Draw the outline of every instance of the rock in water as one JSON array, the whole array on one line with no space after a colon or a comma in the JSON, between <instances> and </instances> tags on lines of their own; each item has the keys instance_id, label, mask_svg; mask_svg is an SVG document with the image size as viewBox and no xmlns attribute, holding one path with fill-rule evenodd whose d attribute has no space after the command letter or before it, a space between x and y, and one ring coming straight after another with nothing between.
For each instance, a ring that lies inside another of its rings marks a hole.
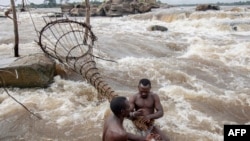
<instances>
[{"instance_id":1,"label":"rock in water","mask_svg":"<svg viewBox=\"0 0 250 141\"><path fill-rule=\"evenodd\" d=\"M3 87L3 86L12 87L28 88L33 87L47 87L51 82L52 84L54 76L55 68L55 62L51 59L43 54L34 54L30 55L18 58L13 62L4 68L0 68L0 86Z\"/></svg>"},{"instance_id":2,"label":"rock in water","mask_svg":"<svg viewBox=\"0 0 250 141\"><path fill-rule=\"evenodd\" d=\"M163 31L168 31L168 28L163 26L158 25L154 25L148 28L149 31L160 31L165 32Z\"/></svg>"}]
</instances>

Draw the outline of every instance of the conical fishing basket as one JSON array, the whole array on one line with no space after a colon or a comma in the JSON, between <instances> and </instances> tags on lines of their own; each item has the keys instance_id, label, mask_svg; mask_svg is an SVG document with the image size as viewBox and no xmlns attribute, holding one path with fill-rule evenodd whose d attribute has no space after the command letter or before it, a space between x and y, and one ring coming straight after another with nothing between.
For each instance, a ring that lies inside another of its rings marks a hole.
<instances>
[{"instance_id":1,"label":"conical fishing basket","mask_svg":"<svg viewBox=\"0 0 250 141\"><path fill-rule=\"evenodd\" d=\"M98 93L110 100L114 96L114 92L108 84L104 81L99 72L94 59L93 50L94 43L97 39L93 32L92 32L90 27L86 24L82 22L79 22L75 20L63 19L58 19L56 20L51 20L43 27L39 33L39 41L38 43L43 51L51 57L57 60L72 69L76 72L80 74L92 85L97 89Z\"/></svg>"}]
</instances>

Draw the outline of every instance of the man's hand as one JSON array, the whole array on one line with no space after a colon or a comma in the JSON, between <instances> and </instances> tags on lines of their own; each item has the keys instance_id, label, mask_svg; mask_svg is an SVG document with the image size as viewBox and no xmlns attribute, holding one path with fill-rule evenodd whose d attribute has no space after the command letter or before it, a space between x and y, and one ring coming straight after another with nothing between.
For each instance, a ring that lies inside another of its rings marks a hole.
<instances>
[{"instance_id":1,"label":"man's hand","mask_svg":"<svg viewBox=\"0 0 250 141\"><path fill-rule=\"evenodd\" d=\"M145 112L144 109L140 109L134 112L133 112L133 115L134 117L141 116L142 118L140 119L141 122L143 122L143 123L149 123L151 119L149 115L145 115ZM145 115L145 116L144 115Z\"/></svg>"},{"instance_id":2,"label":"man's hand","mask_svg":"<svg viewBox=\"0 0 250 141\"><path fill-rule=\"evenodd\" d=\"M161 139L159 134L151 133L146 136L146 141L156 141Z\"/></svg>"},{"instance_id":3,"label":"man's hand","mask_svg":"<svg viewBox=\"0 0 250 141\"><path fill-rule=\"evenodd\" d=\"M151 117L150 119L149 115L145 115L147 116L142 116L144 117L140 120L144 123L149 123L151 121Z\"/></svg>"},{"instance_id":4,"label":"man's hand","mask_svg":"<svg viewBox=\"0 0 250 141\"><path fill-rule=\"evenodd\" d=\"M135 117L139 116L143 116L143 111L145 110L142 109L140 109L134 112L133 113L134 118Z\"/></svg>"}]
</instances>

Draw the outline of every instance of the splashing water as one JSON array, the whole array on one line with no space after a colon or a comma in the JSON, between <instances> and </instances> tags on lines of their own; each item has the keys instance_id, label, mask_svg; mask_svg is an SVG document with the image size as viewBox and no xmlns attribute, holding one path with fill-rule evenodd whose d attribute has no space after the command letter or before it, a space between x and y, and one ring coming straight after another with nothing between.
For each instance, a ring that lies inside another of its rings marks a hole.
<instances>
[{"instance_id":1,"label":"splashing water","mask_svg":"<svg viewBox=\"0 0 250 141\"><path fill-rule=\"evenodd\" d=\"M197 12L191 7L181 8L177 7L169 9L158 9L148 13L114 18L106 17L91 17L92 30L98 38L93 51L102 57L117 61L117 63L97 59L97 67L101 75L119 95L130 96L136 92L138 81L142 78L149 78L152 82L152 90L159 94L164 110L164 117L156 120L156 124L174 141L184 140L223 141L223 124L250 124L250 86L250 60L250 32L249 28L250 18L249 8L241 6L242 11L232 11L230 6L218 11ZM109 107L109 101L99 102L97 98L97 92L90 84L80 80L79 81L65 80L56 75L55 82L47 89L24 89L12 88L8 89L12 95L34 112L42 116L44 120L38 120L29 115L21 106L16 103L0 88L0 127L0 140L84 140L101 141L103 119ZM42 52L38 45L34 42L36 35L31 26L32 24L27 13L18 13L20 36L20 55L26 55L31 52ZM1 56L5 61L1 63L8 62L13 54L13 27L9 26L13 23L7 19L1 19L0 48ZM45 10L38 9L33 12L38 28L42 28L44 24L42 20ZM152 31L146 30L153 25L160 25L168 28L168 32ZM131 122L126 120L124 124L128 131L137 133Z\"/></svg>"}]
</instances>

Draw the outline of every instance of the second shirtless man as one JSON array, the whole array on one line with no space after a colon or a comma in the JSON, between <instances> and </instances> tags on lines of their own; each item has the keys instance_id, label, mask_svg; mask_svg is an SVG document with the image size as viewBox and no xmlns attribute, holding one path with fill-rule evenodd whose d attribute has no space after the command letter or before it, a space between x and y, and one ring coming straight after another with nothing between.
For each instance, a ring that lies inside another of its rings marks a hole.
<instances>
[{"instance_id":1,"label":"second shirtless man","mask_svg":"<svg viewBox=\"0 0 250 141\"><path fill-rule=\"evenodd\" d=\"M144 132L146 134L150 133L148 132L159 134L161 138L162 141L170 141L170 140L159 128L154 125L154 120L159 118L163 116L164 114L163 108L158 95L150 91L151 89L151 84L150 80L146 79L142 79L139 81L138 88L138 93L129 97L130 109L131 110L130 117L137 128Z\"/></svg>"}]
</instances>

